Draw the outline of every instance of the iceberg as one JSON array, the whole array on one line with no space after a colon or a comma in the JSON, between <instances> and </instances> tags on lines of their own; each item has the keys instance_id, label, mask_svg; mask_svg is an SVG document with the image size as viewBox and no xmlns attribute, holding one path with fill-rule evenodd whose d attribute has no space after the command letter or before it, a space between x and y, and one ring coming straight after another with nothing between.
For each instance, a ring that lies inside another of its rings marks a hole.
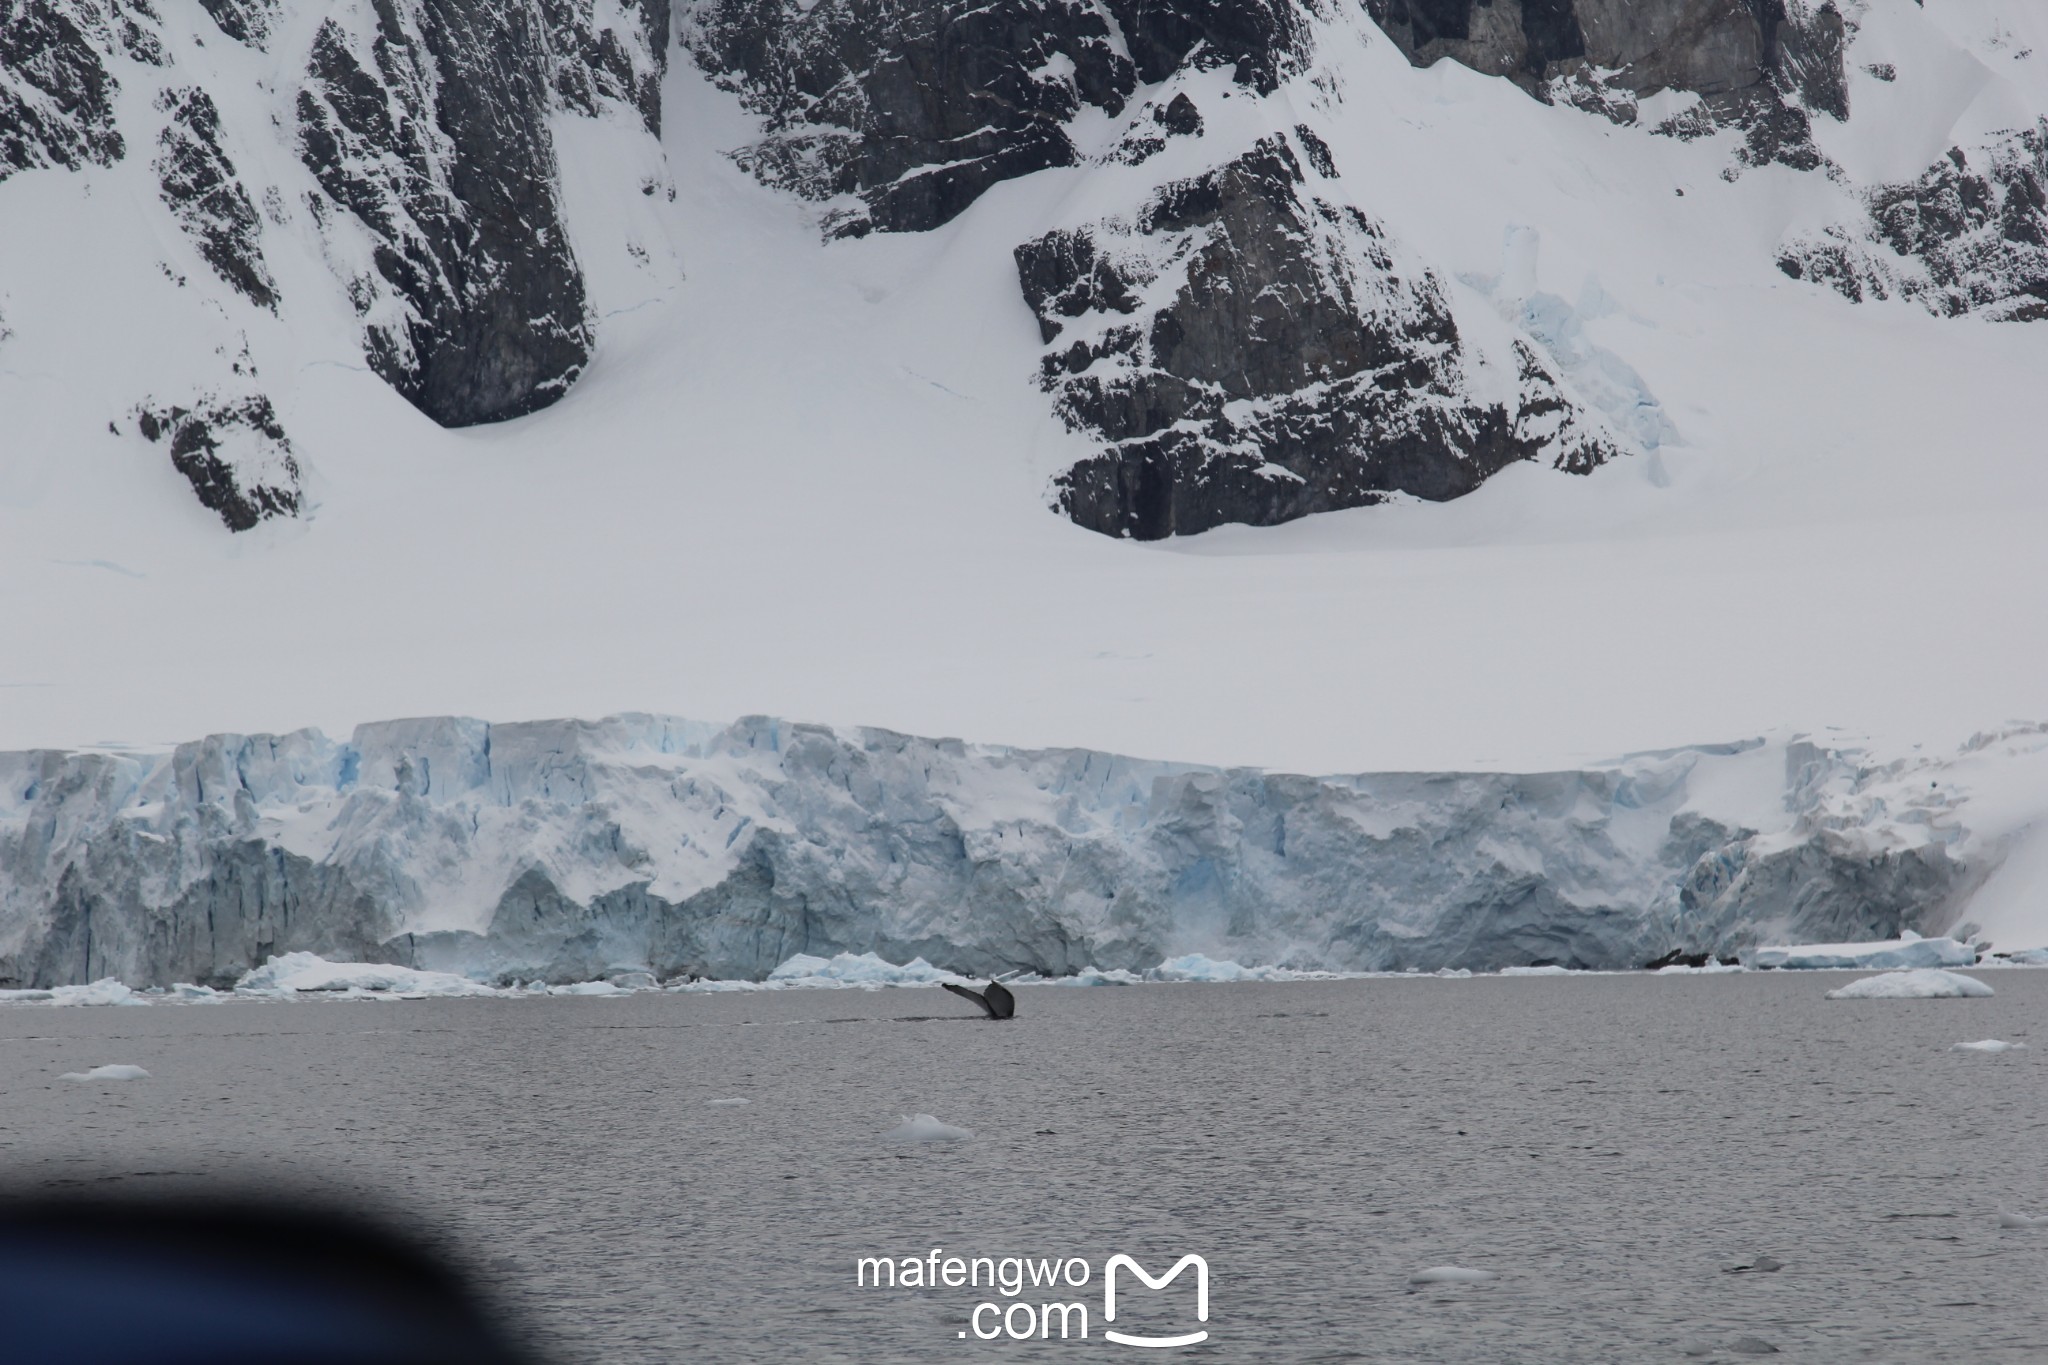
<instances>
[{"instance_id":1,"label":"iceberg","mask_svg":"<svg viewBox=\"0 0 2048 1365\"><path fill-rule=\"evenodd\" d=\"M85 1072L64 1073L59 1079L72 1082L111 1081L126 1081L149 1078L150 1073L142 1067L128 1064L109 1064L94 1067Z\"/></svg>"},{"instance_id":2,"label":"iceberg","mask_svg":"<svg viewBox=\"0 0 2048 1365\"><path fill-rule=\"evenodd\" d=\"M386 964L328 961L310 952L298 951L271 957L264 965L245 973L233 988L238 995L277 998L324 993L352 997L399 994L437 996L495 995L500 993L488 986L451 973L419 970Z\"/></svg>"},{"instance_id":3,"label":"iceberg","mask_svg":"<svg viewBox=\"0 0 2048 1365\"><path fill-rule=\"evenodd\" d=\"M49 1003L60 1006L107 1006L144 1005L146 1001L118 979L106 977L85 985L54 987L49 994Z\"/></svg>"},{"instance_id":4,"label":"iceberg","mask_svg":"<svg viewBox=\"0 0 2048 1365\"><path fill-rule=\"evenodd\" d=\"M1939 969L1925 968L1891 972L1862 979L1826 993L1826 999L1920 999L1989 997L1995 994L1991 986L1975 978Z\"/></svg>"},{"instance_id":5,"label":"iceberg","mask_svg":"<svg viewBox=\"0 0 2048 1365\"><path fill-rule=\"evenodd\" d=\"M1293 981L1336 978L1337 973L1293 970L1274 966L1247 966L1234 960L1218 960L1201 953L1190 953L1164 961L1146 974L1149 980L1165 982L1198 982L1207 983Z\"/></svg>"},{"instance_id":6,"label":"iceberg","mask_svg":"<svg viewBox=\"0 0 2048 1365\"><path fill-rule=\"evenodd\" d=\"M1997 1054L2026 1048L2027 1044L1994 1039L1987 1039L1971 1042L1956 1043L1950 1050L1957 1051Z\"/></svg>"},{"instance_id":7,"label":"iceberg","mask_svg":"<svg viewBox=\"0 0 2048 1365\"><path fill-rule=\"evenodd\" d=\"M1966 967L1977 964L1978 951L1969 944L1945 937L1926 937L1907 931L1899 939L1857 943L1841 943L1759 947L1746 956L1746 965L1758 968L1793 969L1853 969Z\"/></svg>"},{"instance_id":8,"label":"iceberg","mask_svg":"<svg viewBox=\"0 0 2048 1365\"><path fill-rule=\"evenodd\" d=\"M1147 979L1143 976L1125 969L1111 969L1106 971L1091 967L1069 976L1054 978L1047 984L1067 986L1116 986L1142 984Z\"/></svg>"},{"instance_id":9,"label":"iceberg","mask_svg":"<svg viewBox=\"0 0 2048 1365\"><path fill-rule=\"evenodd\" d=\"M974 1135L971 1131L945 1123L929 1114L920 1113L913 1116L902 1116L902 1122L883 1135L885 1141L916 1143L947 1142L971 1139Z\"/></svg>"},{"instance_id":10,"label":"iceberg","mask_svg":"<svg viewBox=\"0 0 2048 1365\"><path fill-rule=\"evenodd\" d=\"M947 982L959 982L966 979L956 974L939 970L921 957L901 965L888 962L873 952L855 954L842 952L829 959L807 954L796 954L778 966L768 975L767 984L774 985L808 987L819 986L852 986L872 989L895 986L934 986Z\"/></svg>"}]
</instances>

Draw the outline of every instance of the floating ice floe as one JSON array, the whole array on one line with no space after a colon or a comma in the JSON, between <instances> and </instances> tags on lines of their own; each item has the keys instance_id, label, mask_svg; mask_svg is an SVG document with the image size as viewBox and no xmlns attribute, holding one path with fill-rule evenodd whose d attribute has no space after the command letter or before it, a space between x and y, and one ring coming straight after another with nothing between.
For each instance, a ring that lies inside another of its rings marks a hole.
<instances>
[{"instance_id":1,"label":"floating ice floe","mask_svg":"<svg viewBox=\"0 0 2048 1365\"><path fill-rule=\"evenodd\" d=\"M2028 1046L2024 1043L1992 1039L1954 1044L1951 1050L1994 1054L2024 1049Z\"/></svg>"},{"instance_id":2,"label":"floating ice floe","mask_svg":"<svg viewBox=\"0 0 2048 1365\"><path fill-rule=\"evenodd\" d=\"M2048 1217L2031 1217L2026 1215L2007 1212L2000 1212L1997 1217L1998 1226L2002 1228L2022 1230L2048 1228Z\"/></svg>"},{"instance_id":3,"label":"floating ice floe","mask_svg":"<svg viewBox=\"0 0 2048 1365\"><path fill-rule=\"evenodd\" d=\"M1144 984L1144 976L1122 969L1111 969L1105 970L1089 967L1072 976L1052 978L1048 984L1071 986L1115 986Z\"/></svg>"},{"instance_id":4,"label":"floating ice floe","mask_svg":"<svg viewBox=\"0 0 2048 1365\"><path fill-rule=\"evenodd\" d=\"M632 991L609 981L589 981L565 985L547 987L547 993L556 996L575 996L608 997L631 995Z\"/></svg>"},{"instance_id":5,"label":"floating ice floe","mask_svg":"<svg viewBox=\"0 0 2048 1365\"><path fill-rule=\"evenodd\" d=\"M128 1064L109 1064L95 1067L85 1072L71 1072L62 1074L59 1079L74 1082L109 1081L127 1081L148 1078L151 1074L140 1066Z\"/></svg>"},{"instance_id":6,"label":"floating ice floe","mask_svg":"<svg viewBox=\"0 0 2048 1365\"><path fill-rule=\"evenodd\" d=\"M714 1099L706 1101L706 1107L732 1108L749 1105L750 1099L736 1097Z\"/></svg>"},{"instance_id":7,"label":"floating ice floe","mask_svg":"<svg viewBox=\"0 0 2048 1365\"><path fill-rule=\"evenodd\" d=\"M1951 938L1924 938L1908 930L1899 939L1868 942L1759 947L1745 958L1749 966L1775 969L1939 968L1975 965L1978 955L1975 947Z\"/></svg>"},{"instance_id":8,"label":"floating ice floe","mask_svg":"<svg viewBox=\"0 0 2048 1365\"><path fill-rule=\"evenodd\" d=\"M957 974L935 968L921 956L902 966L891 963L872 952L858 954L841 953L829 959L807 954L794 955L773 970L763 985L771 987L820 987L849 986L871 989L895 986L935 986L945 982L959 982L966 979Z\"/></svg>"},{"instance_id":9,"label":"floating ice floe","mask_svg":"<svg viewBox=\"0 0 2048 1365\"><path fill-rule=\"evenodd\" d=\"M49 1003L60 1006L96 1006L141 1005L148 1003L118 979L107 977L83 986L60 986L51 989Z\"/></svg>"},{"instance_id":10,"label":"floating ice floe","mask_svg":"<svg viewBox=\"0 0 2048 1365\"><path fill-rule=\"evenodd\" d=\"M920 1143L956 1141L970 1139L975 1135L969 1130L947 1124L929 1114L920 1113L913 1116L903 1116L903 1122L883 1135L885 1141Z\"/></svg>"},{"instance_id":11,"label":"floating ice floe","mask_svg":"<svg viewBox=\"0 0 2048 1365\"><path fill-rule=\"evenodd\" d=\"M2024 965L2048 965L2048 947L2036 947L1998 954L2010 963Z\"/></svg>"},{"instance_id":12,"label":"floating ice floe","mask_svg":"<svg viewBox=\"0 0 2048 1365\"><path fill-rule=\"evenodd\" d=\"M1414 1273L1408 1279L1409 1285L1444 1284L1471 1284L1484 1282L1497 1278L1493 1272L1450 1265L1444 1265L1425 1269Z\"/></svg>"},{"instance_id":13,"label":"floating ice floe","mask_svg":"<svg viewBox=\"0 0 2048 1365\"><path fill-rule=\"evenodd\" d=\"M434 996L497 995L503 993L482 983L451 973L419 970L396 965L330 962L309 952L294 952L271 957L264 965L245 973L235 985L236 995L283 999L316 992L356 998L397 995Z\"/></svg>"},{"instance_id":14,"label":"floating ice floe","mask_svg":"<svg viewBox=\"0 0 2048 1365\"><path fill-rule=\"evenodd\" d=\"M1560 976L1570 974L1570 969L1555 963L1535 966L1512 966L1501 968L1499 975L1506 977Z\"/></svg>"},{"instance_id":15,"label":"floating ice floe","mask_svg":"<svg viewBox=\"0 0 2048 1365\"><path fill-rule=\"evenodd\" d=\"M1826 993L1826 999L1917 999L1987 997L1995 994L1991 986L1975 978L1939 969L1925 968L1892 972L1862 979Z\"/></svg>"},{"instance_id":16,"label":"floating ice floe","mask_svg":"<svg viewBox=\"0 0 2048 1365\"><path fill-rule=\"evenodd\" d=\"M1167 982L1229 983L1234 982L1276 982L1344 979L1352 974L1322 971L1304 971L1275 966L1248 966L1232 960L1217 960L1200 953L1191 953L1166 960L1145 974L1148 980Z\"/></svg>"},{"instance_id":17,"label":"floating ice floe","mask_svg":"<svg viewBox=\"0 0 2048 1365\"><path fill-rule=\"evenodd\" d=\"M1654 974L1661 975L1687 975L1740 973L1745 969L1738 963L1725 963L1709 961L1701 965L1695 966L1679 963L1670 964L1657 968Z\"/></svg>"}]
</instances>

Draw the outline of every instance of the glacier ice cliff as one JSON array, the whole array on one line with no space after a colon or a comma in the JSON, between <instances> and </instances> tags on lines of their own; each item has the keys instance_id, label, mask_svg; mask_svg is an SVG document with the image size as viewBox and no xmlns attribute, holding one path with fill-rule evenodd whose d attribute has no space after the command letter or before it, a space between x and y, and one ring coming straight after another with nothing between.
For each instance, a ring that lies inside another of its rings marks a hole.
<instances>
[{"instance_id":1,"label":"glacier ice cliff","mask_svg":"<svg viewBox=\"0 0 2048 1365\"><path fill-rule=\"evenodd\" d=\"M1968 803L1936 758L1887 763L1806 740L1758 741L1637 756L1575 771L1301 776L1133 759L1088 750L1022 750L751 718L726 726L627 714L603 720L500 724L446 717L364 725L345 743L311 730L276 736L217 735L164 753L28 751L0 754L0 987L51 987L115 976L133 985L228 984L274 955L297 951L501 981L579 981L622 972L760 979L795 954L867 953L971 974L1137 970L1192 952L1254 965L1353 970L1529 965L1622 969L1685 953L1947 930L2003 849L1970 831Z\"/></svg>"}]
</instances>

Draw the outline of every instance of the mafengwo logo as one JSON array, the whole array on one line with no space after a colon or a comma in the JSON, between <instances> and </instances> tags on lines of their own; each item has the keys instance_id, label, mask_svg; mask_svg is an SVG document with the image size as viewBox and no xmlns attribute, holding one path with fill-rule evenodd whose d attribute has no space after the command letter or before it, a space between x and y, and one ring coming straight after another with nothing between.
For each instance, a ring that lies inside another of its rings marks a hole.
<instances>
[{"instance_id":1,"label":"mafengwo logo","mask_svg":"<svg viewBox=\"0 0 2048 1365\"><path fill-rule=\"evenodd\" d=\"M864 1257L857 1260L857 1288L988 1288L1007 1301L985 1300L973 1306L959 1338L1037 1340L1058 1339L1088 1339L1093 1325L1089 1303L1072 1292L1086 1289L1097 1277L1085 1258L946 1257L943 1248L933 1248L926 1257ZM1130 1255L1119 1253L1108 1258L1101 1270L1101 1337L1110 1342L1137 1347L1164 1348L1196 1345L1210 1339L1206 1327L1170 1334L1117 1331L1120 1271L1126 1274L1126 1319L1137 1284L1154 1291L1165 1291L1186 1272L1192 1270L1193 1324L1209 1321L1209 1267L1202 1255L1185 1254L1157 1277Z\"/></svg>"}]
</instances>

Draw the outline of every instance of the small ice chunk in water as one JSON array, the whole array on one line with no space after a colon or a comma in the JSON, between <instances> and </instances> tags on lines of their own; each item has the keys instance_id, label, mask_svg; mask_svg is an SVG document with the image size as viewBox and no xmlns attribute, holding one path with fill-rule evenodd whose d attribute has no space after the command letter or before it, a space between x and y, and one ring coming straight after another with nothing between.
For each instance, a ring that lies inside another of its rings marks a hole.
<instances>
[{"instance_id":1,"label":"small ice chunk in water","mask_svg":"<svg viewBox=\"0 0 2048 1365\"><path fill-rule=\"evenodd\" d=\"M151 1074L140 1066L128 1064L110 1064L95 1067L85 1072L64 1073L59 1079L74 1082L87 1082L100 1080L113 1081L125 1081L148 1078Z\"/></svg>"},{"instance_id":2,"label":"small ice chunk in water","mask_svg":"<svg viewBox=\"0 0 2048 1365\"><path fill-rule=\"evenodd\" d=\"M1411 1285L1442 1284L1470 1284L1488 1281L1496 1277L1493 1272L1450 1265L1444 1265L1425 1269L1412 1274L1407 1282Z\"/></svg>"},{"instance_id":3,"label":"small ice chunk in water","mask_svg":"<svg viewBox=\"0 0 2048 1365\"><path fill-rule=\"evenodd\" d=\"M1735 1338L1729 1342L1726 1348L1731 1354L1750 1355L1777 1354L1779 1349L1767 1341L1752 1335L1743 1335Z\"/></svg>"},{"instance_id":4,"label":"small ice chunk in water","mask_svg":"<svg viewBox=\"0 0 2048 1365\"><path fill-rule=\"evenodd\" d=\"M745 1106L751 1102L745 1098L731 1097L714 1099L706 1102L708 1107L734 1107Z\"/></svg>"},{"instance_id":5,"label":"small ice chunk in water","mask_svg":"<svg viewBox=\"0 0 2048 1365\"><path fill-rule=\"evenodd\" d=\"M930 1114L919 1113L913 1116L902 1116L903 1121L883 1135L884 1140L900 1142L939 1142L965 1140L974 1136L971 1131L945 1123Z\"/></svg>"},{"instance_id":6,"label":"small ice chunk in water","mask_svg":"<svg viewBox=\"0 0 2048 1365\"><path fill-rule=\"evenodd\" d=\"M2013 1229L2035 1229L2048 1228L2048 1217L2032 1217L2025 1215L2006 1212L1999 1212L1997 1220L1999 1227Z\"/></svg>"},{"instance_id":7,"label":"small ice chunk in water","mask_svg":"<svg viewBox=\"0 0 2048 1365\"><path fill-rule=\"evenodd\" d=\"M1987 1053L2001 1053L2013 1050L2025 1049L2027 1045L2023 1043L1992 1039L1985 1039L1977 1041L1954 1044L1951 1050Z\"/></svg>"},{"instance_id":8,"label":"small ice chunk in water","mask_svg":"<svg viewBox=\"0 0 2048 1365\"><path fill-rule=\"evenodd\" d=\"M1989 985L1975 978L1940 969L1925 968L1891 972L1862 979L1826 993L1826 999L1925 999L1993 996L1994 992Z\"/></svg>"}]
</instances>

